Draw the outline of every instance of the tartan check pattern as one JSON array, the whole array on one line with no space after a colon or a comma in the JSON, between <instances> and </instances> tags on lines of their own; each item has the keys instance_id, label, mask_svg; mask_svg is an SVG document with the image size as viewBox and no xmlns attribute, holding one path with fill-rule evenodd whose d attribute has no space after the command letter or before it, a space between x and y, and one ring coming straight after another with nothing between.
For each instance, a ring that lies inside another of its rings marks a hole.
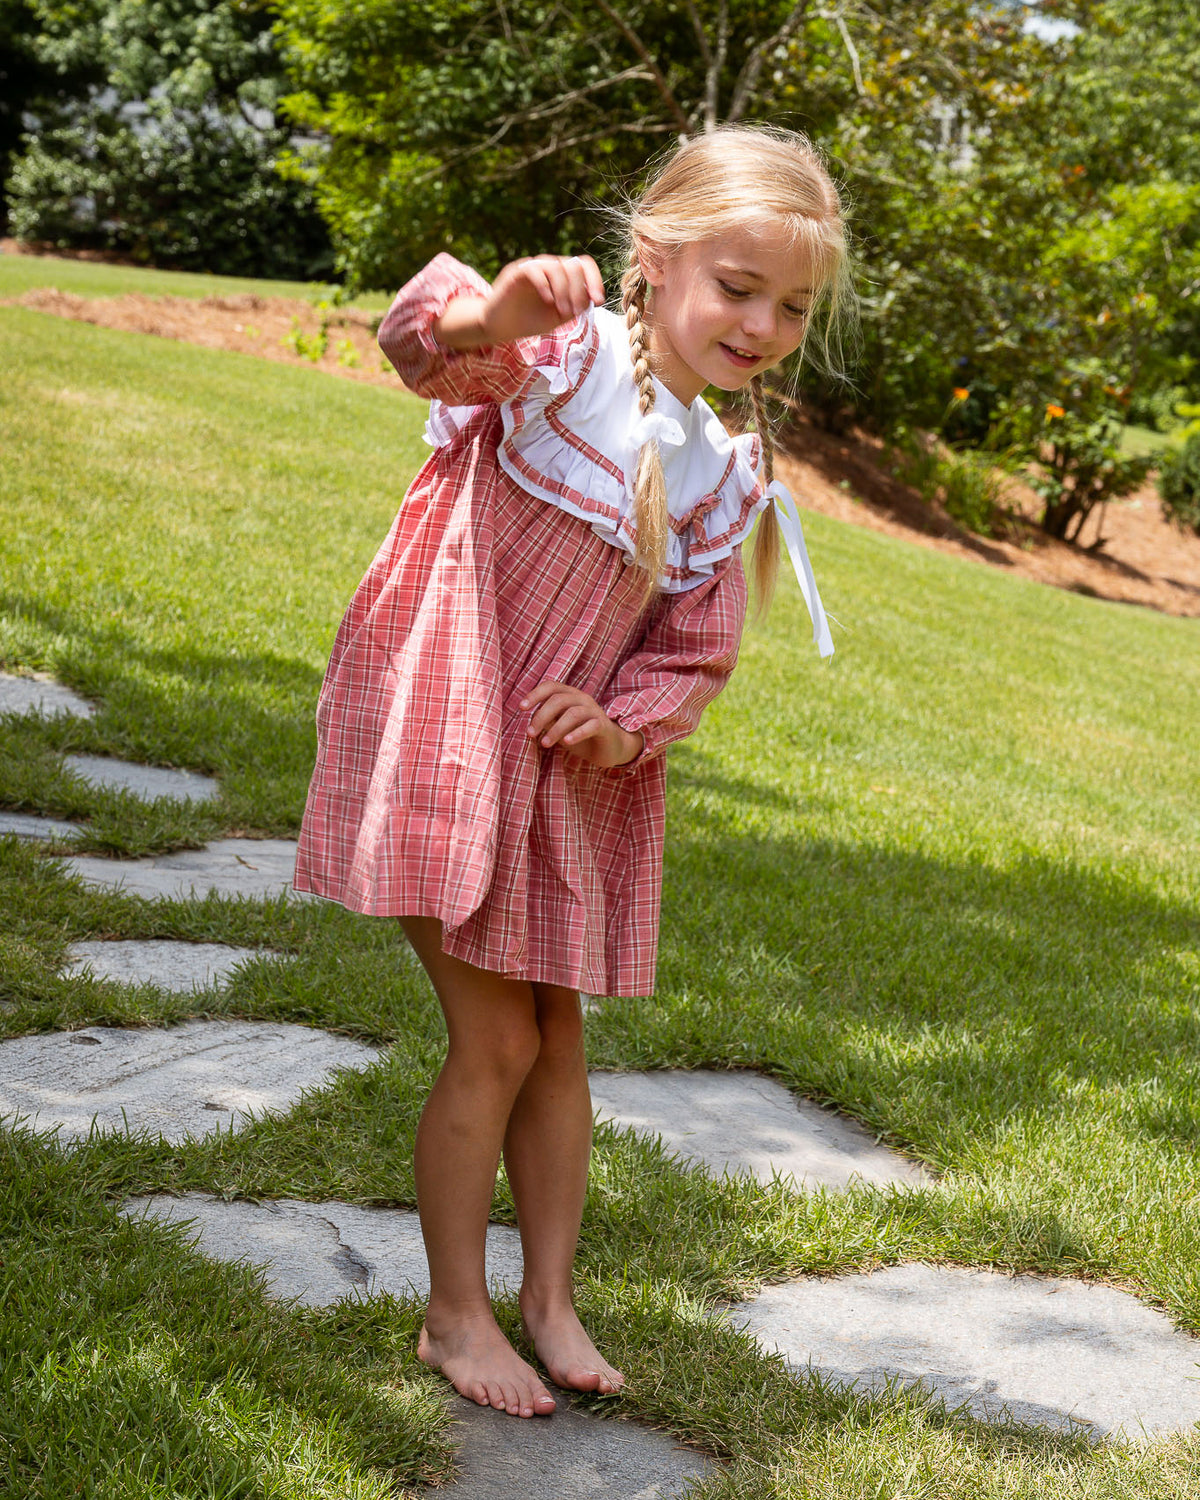
<instances>
[{"instance_id":1,"label":"tartan check pattern","mask_svg":"<svg viewBox=\"0 0 1200 1500\"><path fill-rule=\"evenodd\" d=\"M487 292L487 283L447 255L440 255L400 291L380 330L380 345L410 390L472 412L456 414L464 424L421 468L338 629L317 707L318 753L299 841L295 886L364 913L438 917L447 954L515 978L609 994L648 995L654 987L665 817L665 747L691 733L736 664L747 603L739 551L692 591L661 595L643 611L639 570L581 520L522 489L496 462L504 428L498 403L521 398L541 368L562 363L572 330L466 352L440 347L430 328L455 295ZM520 699L547 679L573 685L594 697L614 721L645 736L643 753L626 766L604 771L530 738Z\"/></svg>"}]
</instances>

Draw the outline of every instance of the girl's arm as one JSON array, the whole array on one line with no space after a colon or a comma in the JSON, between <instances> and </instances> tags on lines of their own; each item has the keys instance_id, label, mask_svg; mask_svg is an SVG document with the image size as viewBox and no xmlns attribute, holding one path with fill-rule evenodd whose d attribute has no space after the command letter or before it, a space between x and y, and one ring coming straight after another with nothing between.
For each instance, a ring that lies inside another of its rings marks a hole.
<instances>
[{"instance_id":1,"label":"girl's arm","mask_svg":"<svg viewBox=\"0 0 1200 1500\"><path fill-rule=\"evenodd\" d=\"M542 256L509 263L491 286L470 268L442 252L400 291L379 330L379 345L406 385L417 394L458 406L513 398L527 383L535 366L556 364L561 353L552 335L605 296L599 271L591 257Z\"/></svg>"},{"instance_id":2,"label":"girl's arm","mask_svg":"<svg viewBox=\"0 0 1200 1500\"><path fill-rule=\"evenodd\" d=\"M695 731L704 708L722 691L736 663L745 616L747 592L739 548L721 565L710 580L690 591L664 595L636 652L620 667L601 705L608 717L629 733L642 735L643 747L631 760L608 771L613 777L631 774L646 760Z\"/></svg>"}]
</instances>

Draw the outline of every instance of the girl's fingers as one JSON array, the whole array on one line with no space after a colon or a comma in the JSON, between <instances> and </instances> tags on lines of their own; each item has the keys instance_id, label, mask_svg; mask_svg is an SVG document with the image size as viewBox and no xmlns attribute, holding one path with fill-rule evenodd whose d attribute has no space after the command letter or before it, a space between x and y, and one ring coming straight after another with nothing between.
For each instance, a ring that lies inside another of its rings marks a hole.
<instances>
[{"instance_id":1,"label":"girl's fingers","mask_svg":"<svg viewBox=\"0 0 1200 1500\"><path fill-rule=\"evenodd\" d=\"M543 702L531 718L528 731L532 735L540 733L549 727L564 709L579 700L566 694L561 690Z\"/></svg>"},{"instance_id":2,"label":"girl's fingers","mask_svg":"<svg viewBox=\"0 0 1200 1500\"><path fill-rule=\"evenodd\" d=\"M552 734L556 740L563 731L565 722L570 717L570 724L565 727L573 727L575 714L582 713L586 716L590 708L580 705L577 699L555 699L547 703L531 721L530 730L543 735Z\"/></svg>"},{"instance_id":3,"label":"girl's fingers","mask_svg":"<svg viewBox=\"0 0 1200 1500\"><path fill-rule=\"evenodd\" d=\"M528 281L533 287L542 302L557 309L557 300L554 286L546 269L537 259L529 261L526 273Z\"/></svg>"},{"instance_id":4,"label":"girl's fingers","mask_svg":"<svg viewBox=\"0 0 1200 1500\"><path fill-rule=\"evenodd\" d=\"M567 259L555 257L546 269L554 294L554 304L559 317L565 322L576 316L575 295L572 283L572 268Z\"/></svg>"},{"instance_id":5,"label":"girl's fingers","mask_svg":"<svg viewBox=\"0 0 1200 1500\"><path fill-rule=\"evenodd\" d=\"M559 714L543 735L541 741L543 747L548 747L568 738L593 716L594 710L586 706L577 704L569 707Z\"/></svg>"},{"instance_id":6,"label":"girl's fingers","mask_svg":"<svg viewBox=\"0 0 1200 1500\"><path fill-rule=\"evenodd\" d=\"M574 258L582 268L584 276L585 285L590 301L597 305L601 305L605 302L606 296L603 279L596 261L590 256L585 255Z\"/></svg>"},{"instance_id":7,"label":"girl's fingers","mask_svg":"<svg viewBox=\"0 0 1200 1500\"><path fill-rule=\"evenodd\" d=\"M603 724L600 718L594 715L589 715L563 736L563 745L577 745L588 739L598 736L603 731Z\"/></svg>"}]
</instances>

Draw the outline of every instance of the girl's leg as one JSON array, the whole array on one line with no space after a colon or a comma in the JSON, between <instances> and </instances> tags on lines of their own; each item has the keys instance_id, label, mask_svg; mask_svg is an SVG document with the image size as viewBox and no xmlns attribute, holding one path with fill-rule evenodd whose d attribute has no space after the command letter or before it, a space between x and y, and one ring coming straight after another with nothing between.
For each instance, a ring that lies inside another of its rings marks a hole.
<instances>
[{"instance_id":1,"label":"girl's leg","mask_svg":"<svg viewBox=\"0 0 1200 1500\"><path fill-rule=\"evenodd\" d=\"M445 1015L449 1038L447 1058L429 1096L417 1131L415 1161L418 1205L430 1272L431 1293L418 1348L420 1359L442 1371L460 1393L479 1403L526 1417L550 1414L556 1404L535 1372L511 1347L494 1319L484 1271L485 1236L502 1142L514 1102L539 1053L539 1031L532 987L448 957L441 950L440 924L434 919L404 917L401 923L432 981Z\"/></svg>"},{"instance_id":2,"label":"girl's leg","mask_svg":"<svg viewBox=\"0 0 1200 1500\"><path fill-rule=\"evenodd\" d=\"M504 1140L504 1160L516 1207L523 1248L524 1272L520 1301L523 1318L538 1355L554 1382L567 1388L613 1393L623 1385L625 1377L600 1356L575 1314L572 1297L572 1272L585 1196L592 1135L592 1110L583 1045L583 1024L578 993L560 986L532 985L540 1042L538 1056L516 1096Z\"/></svg>"}]
</instances>

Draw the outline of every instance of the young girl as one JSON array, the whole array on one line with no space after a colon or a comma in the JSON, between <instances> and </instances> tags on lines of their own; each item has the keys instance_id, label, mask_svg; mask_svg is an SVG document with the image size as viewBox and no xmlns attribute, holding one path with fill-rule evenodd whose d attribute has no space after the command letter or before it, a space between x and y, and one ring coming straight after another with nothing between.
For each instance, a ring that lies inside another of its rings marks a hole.
<instances>
[{"instance_id":1,"label":"young girl","mask_svg":"<svg viewBox=\"0 0 1200 1500\"><path fill-rule=\"evenodd\" d=\"M572 1270L585 1195L592 1126L579 991L638 996L653 992L661 875L666 745L691 733L736 662L747 595L739 551L757 516L756 581L762 600L770 594L782 527L823 654L833 650L791 499L774 480L762 374L804 344L815 305L835 314L847 291L846 244L838 193L805 138L765 127L723 127L672 152L629 213L620 316L605 309L601 275L590 257L539 256L507 264L492 285L444 253L401 289L380 330L379 343L409 388L433 399L426 436L434 447L339 628L317 709L319 751L299 845L295 885L358 911L399 918L434 986L448 1025L449 1052L420 1119L415 1154L417 1197L432 1286L418 1354L471 1400L526 1417L553 1412L554 1398L496 1325L484 1272L485 1235L501 1153L516 1206L524 1258L520 1311L536 1356L559 1387L615 1393L624 1379L597 1351L573 1311ZM706 387L751 392L757 432L731 437L701 396Z\"/></svg>"}]
</instances>

